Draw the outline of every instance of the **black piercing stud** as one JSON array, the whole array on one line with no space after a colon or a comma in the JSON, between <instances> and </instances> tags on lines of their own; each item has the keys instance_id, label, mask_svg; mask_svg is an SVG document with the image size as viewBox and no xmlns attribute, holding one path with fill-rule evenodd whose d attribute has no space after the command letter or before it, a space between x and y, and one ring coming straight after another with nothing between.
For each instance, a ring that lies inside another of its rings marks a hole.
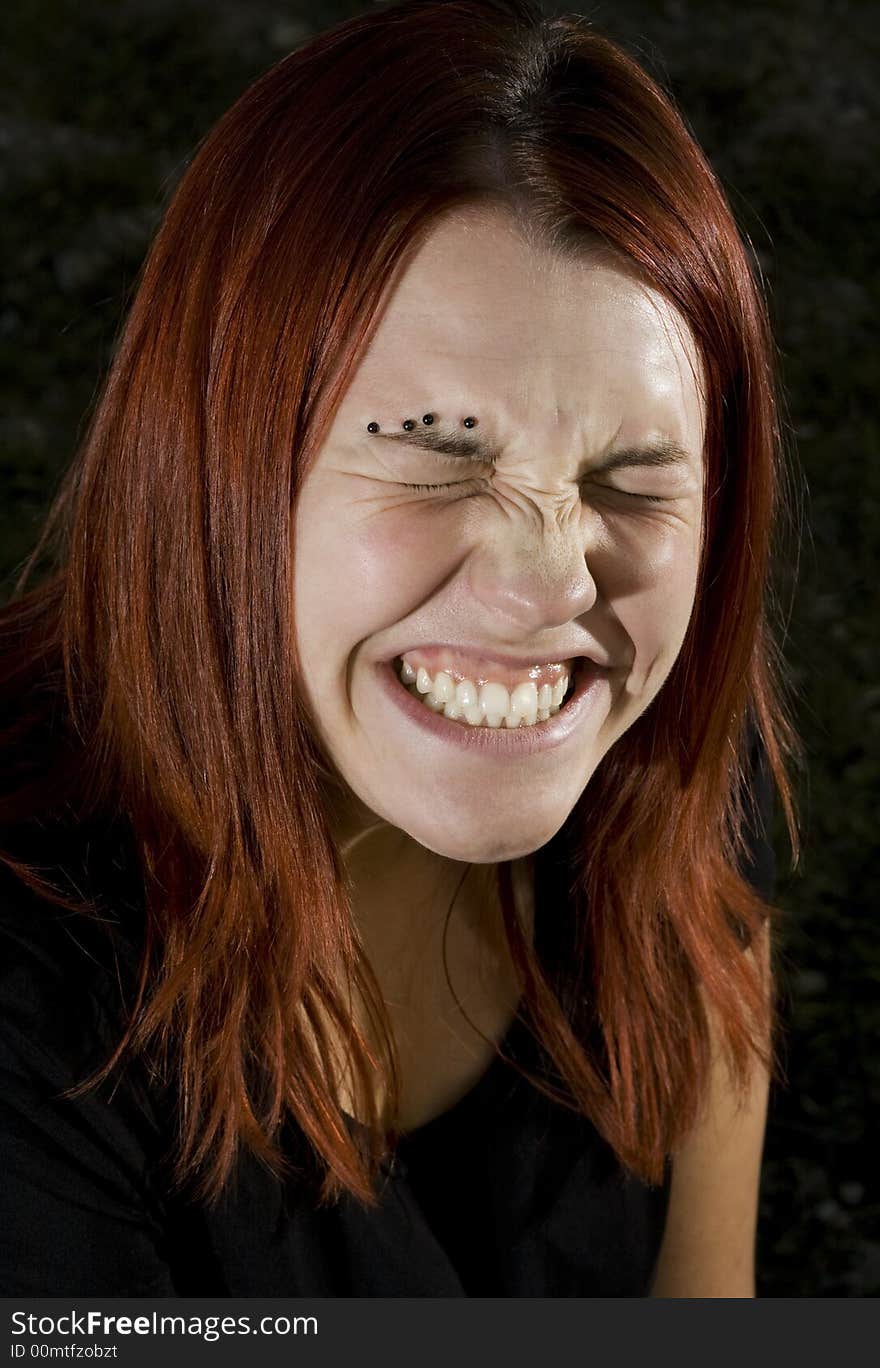
<instances>
[{"instance_id":1,"label":"black piercing stud","mask_svg":"<svg viewBox=\"0 0 880 1368\"><path fill-rule=\"evenodd\" d=\"M411 431L415 426L415 420L408 419L403 422L402 427L407 431Z\"/></svg>"},{"instance_id":2,"label":"black piercing stud","mask_svg":"<svg viewBox=\"0 0 880 1368\"><path fill-rule=\"evenodd\" d=\"M466 417L463 421L463 426L466 428L471 428L477 425L477 419L473 417Z\"/></svg>"},{"instance_id":3,"label":"black piercing stud","mask_svg":"<svg viewBox=\"0 0 880 1368\"><path fill-rule=\"evenodd\" d=\"M367 431L374 433L378 432L380 430L378 422L372 421L367 425Z\"/></svg>"},{"instance_id":4,"label":"black piercing stud","mask_svg":"<svg viewBox=\"0 0 880 1368\"><path fill-rule=\"evenodd\" d=\"M422 416L422 421L424 424L429 425L433 424L434 420L434 416L431 412Z\"/></svg>"}]
</instances>

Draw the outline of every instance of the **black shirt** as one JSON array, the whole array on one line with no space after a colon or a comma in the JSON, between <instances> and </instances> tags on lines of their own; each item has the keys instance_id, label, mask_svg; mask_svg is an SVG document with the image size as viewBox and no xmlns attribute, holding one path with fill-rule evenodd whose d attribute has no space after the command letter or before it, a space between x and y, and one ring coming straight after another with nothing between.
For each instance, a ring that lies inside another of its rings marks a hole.
<instances>
[{"instance_id":1,"label":"black shirt","mask_svg":"<svg viewBox=\"0 0 880 1368\"><path fill-rule=\"evenodd\" d=\"M612 1151L588 1120L551 1102L497 1056L476 1086L452 1108L405 1137L382 1175L380 1208L369 1212L346 1193L335 1206L318 1208L294 1182L281 1183L245 1152L219 1204L209 1208L172 1196L159 1174L173 1131L173 1116L132 1065L120 1081L69 1101L56 1097L103 1062L119 1035L117 966L107 958L107 939L93 923L35 898L0 865L0 1295L235 1296L646 1296L664 1230L672 1167L667 1160L664 1184L654 1189L623 1174ZM768 900L773 896L775 861L769 838L773 793L763 754L755 754L755 773L765 831L752 832L748 875ZM536 1042L518 1017L504 1039L505 1052L540 1073ZM554 872L537 853L535 943L539 951ZM291 1153L301 1142L290 1121L281 1138Z\"/></svg>"}]
</instances>

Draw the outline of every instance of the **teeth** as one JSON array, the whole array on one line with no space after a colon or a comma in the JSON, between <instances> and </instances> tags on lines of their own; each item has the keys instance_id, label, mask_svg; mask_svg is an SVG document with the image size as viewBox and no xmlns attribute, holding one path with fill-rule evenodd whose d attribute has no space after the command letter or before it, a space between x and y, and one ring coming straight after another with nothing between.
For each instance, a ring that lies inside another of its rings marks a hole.
<instances>
[{"instance_id":1,"label":"teeth","mask_svg":"<svg viewBox=\"0 0 880 1368\"><path fill-rule=\"evenodd\" d=\"M486 682L479 688L468 678L456 683L448 672L442 670L432 679L423 666L416 670L404 660L400 669L400 678L414 696L419 698L433 711L442 712L448 719L472 726L507 727L527 726L547 720L559 710L569 684L569 676L565 675L552 686L547 682L538 688L533 680L524 681L510 691L504 686L493 681Z\"/></svg>"},{"instance_id":2,"label":"teeth","mask_svg":"<svg viewBox=\"0 0 880 1368\"><path fill-rule=\"evenodd\" d=\"M459 682L456 689L456 701L462 709L478 707L479 703L477 690L475 684L466 679Z\"/></svg>"},{"instance_id":3,"label":"teeth","mask_svg":"<svg viewBox=\"0 0 880 1368\"><path fill-rule=\"evenodd\" d=\"M444 704L454 701L456 696L456 690L455 685L450 675L441 670L434 678L431 694Z\"/></svg>"},{"instance_id":4,"label":"teeth","mask_svg":"<svg viewBox=\"0 0 880 1368\"><path fill-rule=\"evenodd\" d=\"M516 717L523 717L529 723L533 723L537 716L539 695L535 681L527 681L516 686L511 695L510 702L510 714ZM508 723L508 725L516 725L516 723Z\"/></svg>"},{"instance_id":5,"label":"teeth","mask_svg":"<svg viewBox=\"0 0 880 1368\"><path fill-rule=\"evenodd\" d=\"M480 705L485 715L487 725L494 728L499 727L506 716L510 711L510 696L506 687L498 683L488 682L481 687L480 694Z\"/></svg>"}]
</instances>

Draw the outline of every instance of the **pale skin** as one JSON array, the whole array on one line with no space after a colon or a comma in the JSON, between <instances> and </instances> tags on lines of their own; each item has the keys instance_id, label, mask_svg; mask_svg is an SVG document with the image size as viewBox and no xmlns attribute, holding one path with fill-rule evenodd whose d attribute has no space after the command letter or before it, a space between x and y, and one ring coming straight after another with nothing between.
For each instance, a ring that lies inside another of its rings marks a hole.
<instances>
[{"instance_id":1,"label":"pale skin","mask_svg":"<svg viewBox=\"0 0 880 1368\"><path fill-rule=\"evenodd\" d=\"M389 1007L403 1070L402 1126L411 1129L451 1106L483 1073L516 1008L517 990L501 934L492 876L499 861L513 861L520 916L531 934L531 856L559 830L603 757L657 696L679 655L694 604L703 529L705 412L697 351L684 323L664 298L607 256L564 261L525 242L503 209L463 208L439 222L395 284L300 494L296 516L295 617L308 694L323 743L344 783L327 794L351 886L357 926ZM424 733L390 703L376 681L376 664L421 644L467 641L497 653L555 660L592 645L613 663L605 690L582 726L558 750L514 759L476 757ZM751 1295L753 1230L741 1215L756 1206L761 1142L760 1095L751 1120L736 1124L726 1114L723 1082L711 1104L728 1138L723 1172L710 1155L675 1165L670 1220L655 1295ZM388 431L429 412L451 432L470 414L499 453L494 468L468 461L453 469L433 453L375 439L365 430L372 420ZM688 459L663 469L635 467L603 475L596 466L609 452L664 437L679 443ZM453 985L490 1045L466 1023L446 985L440 953L447 907L463 875L467 875L448 925L447 954ZM725 1232L725 1248L714 1250L700 1221ZM406 485L448 484L445 490L417 493ZM687 1290L714 1277L715 1292Z\"/></svg>"}]
</instances>

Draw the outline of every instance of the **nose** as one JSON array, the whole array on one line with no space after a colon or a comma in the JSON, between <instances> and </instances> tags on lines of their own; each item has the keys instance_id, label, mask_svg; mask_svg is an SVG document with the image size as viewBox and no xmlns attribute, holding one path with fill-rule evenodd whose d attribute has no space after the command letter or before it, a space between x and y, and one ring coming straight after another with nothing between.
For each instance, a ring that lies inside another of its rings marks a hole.
<instances>
[{"instance_id":1,"label":"nose","mask_svg":"<svg viewBox=\"0 0 880 1368\"><path fill-rule=\"evenodd\" d=\"M511 640L537 641L543 631L560 627L588 612L595 604L597 592L595 581L587 565L582 539L572 530L565 532L552 527L537 535L494 542L481 548L471 558L468 590L472 597L486 606L488 620L507 619Z\"/></svg>"}]
</instances>

